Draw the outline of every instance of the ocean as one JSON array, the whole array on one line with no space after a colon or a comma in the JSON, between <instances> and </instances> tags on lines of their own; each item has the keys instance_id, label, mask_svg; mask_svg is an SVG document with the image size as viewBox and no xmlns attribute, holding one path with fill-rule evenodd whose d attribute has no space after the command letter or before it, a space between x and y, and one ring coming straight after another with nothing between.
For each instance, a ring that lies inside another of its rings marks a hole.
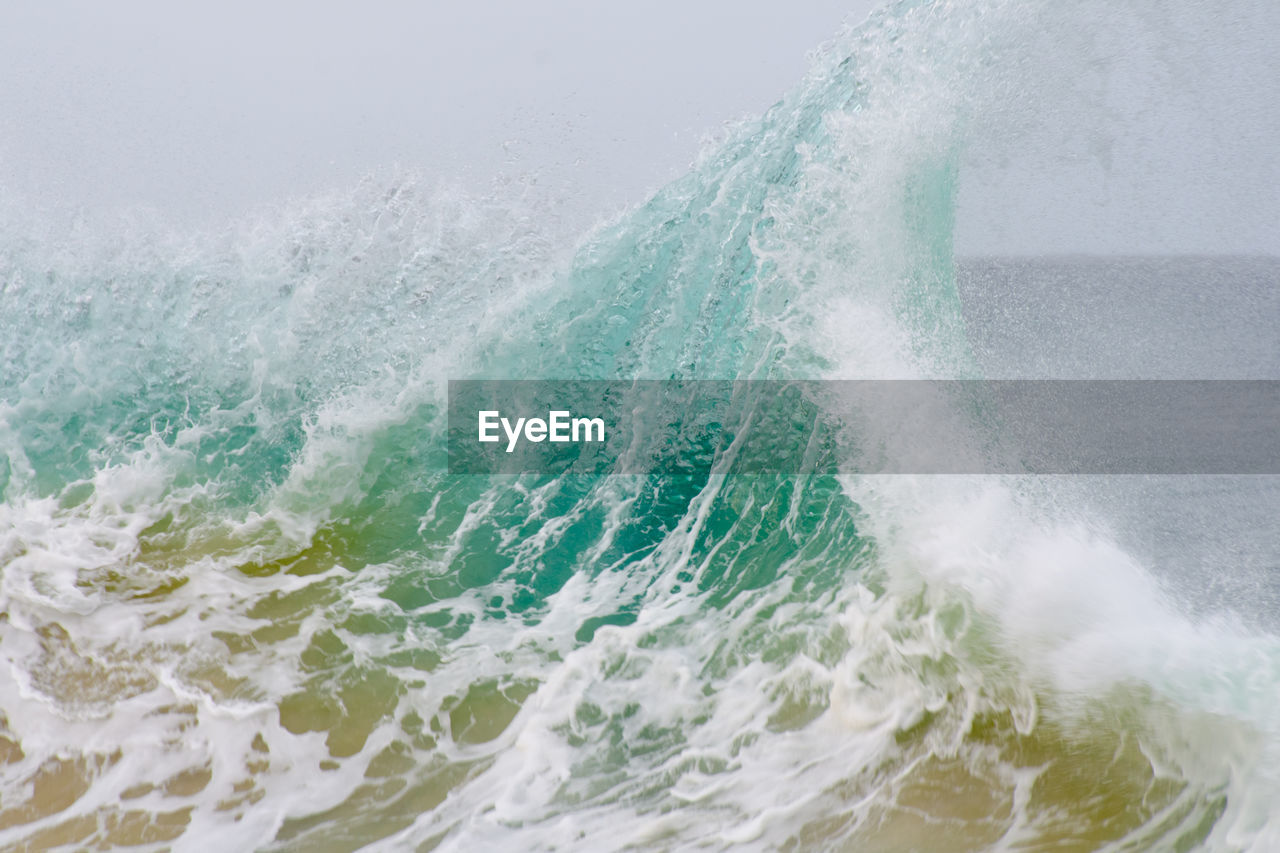
<instances>
[{"instance_id":1,"label":"ocean","mask_svg":"<svg viewBox=\"0 0 1280 853\"><path fill-rule=\"evenodd\" d=\"M1272 850L1280 847L1280 476L869 475L740 469L720 457L684 469L596 476L449 474L445 388L449 379L1280 379L1280 260L1242 257L956 258L953 235L967 124L986 101L957 87L1036 22L1018 3L893 3L816 54L810 75L763 117L736 126L682 177L587 234L563 235L536 197L508 190L482 196L404 176L264 209L222 231L34 226L8 215L0 263L0 845L6 849L343 850Z\"/></svg>"}]
</instances>

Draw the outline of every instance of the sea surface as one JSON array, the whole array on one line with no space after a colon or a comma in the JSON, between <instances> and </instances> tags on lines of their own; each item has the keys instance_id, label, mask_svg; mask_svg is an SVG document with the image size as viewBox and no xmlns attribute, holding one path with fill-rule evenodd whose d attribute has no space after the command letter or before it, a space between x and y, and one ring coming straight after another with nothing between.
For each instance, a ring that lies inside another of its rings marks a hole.
<instances>
[{"instance_id":1,"label":"sea surface","mask_svg":"<svg viewBox=\"0 0 1280 853\"><path fill-rule=\"evenodd\" d=\"M1266 258L955 258L955 198L969 122L990 96L970 85L1038 25L1032 3L954 2L893 4L816 53L810 75L763 117L736 126L680 179L589 233L565 238L537 198L509 189L482 198L413 178L383 179L256 213L221 232L42 227L8 214L0 258L0 841L3 849L348 850L1280 850L1280 484L1275 477L860 476L736 470L732 459L675 472L582 478L450 476L444 464L447 379L1280 378L1280 261Z\"/></svg>"}]
</instances>

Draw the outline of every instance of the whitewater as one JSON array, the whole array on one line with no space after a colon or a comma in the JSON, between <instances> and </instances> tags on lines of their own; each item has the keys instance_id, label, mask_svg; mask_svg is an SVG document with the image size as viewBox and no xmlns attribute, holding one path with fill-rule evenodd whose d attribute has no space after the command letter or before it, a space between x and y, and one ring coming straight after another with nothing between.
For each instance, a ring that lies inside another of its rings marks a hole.
<instances>
[{"instance_id":1,"label":"whitewater","mask_svg":"<svg viewBox=\"0 0 1280 853\"><path fill-rule=\"evenodd\" d=\"M1172 568L1124 536L1104 482L1028 476L853 476L816 470L761 471L728 453L646 475L486 477L447 473L446 386L449 379L839 379L986 378L992 370L963 299L953 250L957 193L967 150L992 115L1018 123L1017 85L1066 96L1063 66L1042 59L1089 49L1072 11L1008 0L892 3L816 52L807 78L763 116L731 127L684 175L625 213L573 237L539 196L507 188L485 196L402 174L263 210L222 231L49 225L8 199L0 211L0 847L14 849L324 850L1279 850L1280 843L1280 630L1254 588L1210 602L1191 559ZM1252 507L1280 508L1276 478L1203 479L1215 508L1241 494ZM1213 378L1275 378L1280 352L1264 341L1245 364L1226 359ZM1262 529L1230 561L1276 566L1276 540ZM1113 375L1114 361L1057 365L1070 375ZM1264 335L1278 303L1266 285L1256 286ZM1213 512L1195 530L1220 533L1229 520ZM1273 265L1232 273L1274 282Z\"/></svg>"}]
</instances>

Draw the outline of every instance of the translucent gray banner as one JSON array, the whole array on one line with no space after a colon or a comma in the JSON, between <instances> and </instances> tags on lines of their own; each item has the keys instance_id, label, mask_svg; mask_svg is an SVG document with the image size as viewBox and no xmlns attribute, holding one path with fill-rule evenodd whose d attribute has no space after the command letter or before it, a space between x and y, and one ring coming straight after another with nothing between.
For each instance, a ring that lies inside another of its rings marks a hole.
<instances>
[{"instance_id":1,"label":"translucent gray banner","mask_svg":"<svg viewBox=\"0 0 1280 853\"><path fill-rule=\"evenodd\" d=\"M448 440L449 472L457 474L697 474L760 471L791 473L920 474L1280 474L1280 381L1080 380L596 381L459 380L449 381Z\"/></svg>"}]
</instances>

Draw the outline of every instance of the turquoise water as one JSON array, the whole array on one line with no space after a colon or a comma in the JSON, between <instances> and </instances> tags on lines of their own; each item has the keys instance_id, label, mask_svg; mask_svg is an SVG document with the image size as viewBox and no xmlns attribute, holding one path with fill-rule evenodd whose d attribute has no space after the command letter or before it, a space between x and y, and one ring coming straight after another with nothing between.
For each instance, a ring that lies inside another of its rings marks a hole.
<instances>
[{"instance_id":1,"label":"turquoise water","mask_svg":"<svg viewBox=\"0 0 1280 853\"><path fill-rule=\"evenodd\" d=\"M656 477L480 479L445 473L444 393L447 378L799 378L978 377L990 370L954 273L952 242L959 166L988 72L1036 23L1026 4L906 2L890 6L816 55L810 76L762 118L738 126L684 176L626 214L570 242L553 231L537 201L430 189L406 178L285 206L215 235L12 231L0 260L0 587L2 623L0 844L32 847L146 844L184 849L721 849L1267 849L1280 841L1276 818L1280 641L1259 622L1182 606L1149 552L1107 527L1075 492L1034 478L845 477L740 471L730 460Z\"/></svg>"}]
</instances>

